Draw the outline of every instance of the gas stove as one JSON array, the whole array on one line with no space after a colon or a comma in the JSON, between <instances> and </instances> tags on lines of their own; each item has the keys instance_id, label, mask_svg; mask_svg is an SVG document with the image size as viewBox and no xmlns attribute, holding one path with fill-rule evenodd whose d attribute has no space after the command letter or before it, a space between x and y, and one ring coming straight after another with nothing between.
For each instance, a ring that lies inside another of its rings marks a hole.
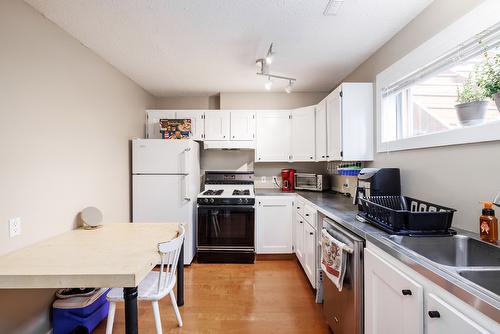
<instances>
[{"instance_id":1,"label":"gas stove","mask_svg":"<svg viewBox=\"0 0 500 334\"><path fill-rule=\"evenodd\" d=\"M255 259L255 211L254 176L253 172L219 172L211 171L205 173L205 190L198 195L197 201L198 205L197 252L197 262L253 263Z\"/></svg>"},{"instance_id":2,"label":"gas stove","mask_svg":"<svg viewBox=\"0 0 500 334\"><path fill-rule=\"evenodd\" d=\"M217 172L211 171L205 173L205 190L197 196L197 203L200 205L255 205L254 183L254 177L253 172Z\"/></svg>"}]
</instances>

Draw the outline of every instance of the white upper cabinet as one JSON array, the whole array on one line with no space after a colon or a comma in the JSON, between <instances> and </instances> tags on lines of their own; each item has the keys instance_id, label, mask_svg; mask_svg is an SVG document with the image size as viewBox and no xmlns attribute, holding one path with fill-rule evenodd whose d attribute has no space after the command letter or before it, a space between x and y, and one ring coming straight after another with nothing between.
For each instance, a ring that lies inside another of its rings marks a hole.
<instances>
[{"instance_id":1,"label":"white upper cabinet","mask_svg":"<svg viewBox=\"0 0 500 334\"><path fill-rule=\"evenodd\" d=\"M192 139L197 140L204 140L204 118L205 112L202 110L181 110L176 112L176 118L183 119L191 119L192 131Z\"/></svg>"},{"instance_id":2,"label":"white upper cabinet","mask_svg":"<svg viewBox=\"0 0 500 334\"><path fill-rule=\"evenodd\" d=\"M347 161L369 161L373 159L373 86L371 83L343 83L325 98L326 107L327 140L326 143L327 149L326 160L331 161L338 161L342 160ZM321 139L317 134L317 145Z\"/></svg>"},{"instance_id":3,"label":"white upper cabinet","mask_svg":"<svg viewBox=\"0 0 500 334\"><path fill-rule=\"evenodd\" d=\"M342 93L342 144L343 160L349 161L364 160L366 161L373 160L374 143L373 106L373 85L370 83L344 83L341 85Z\"/></svg>"},{"instance_id":4,"label":"white upper cabinet","mask_svg":"<svg viewBox=\"0 0 500 334\"><path fill-rule=\"evenodd\" d=\"M205 137L204 139L208 141L213 140L221 141L222 140L230 140L230 111L207 111L205 114Z\"/></svg>"},{"instance_id":5,"label":"white upper cabinet","mask_svg":"<svg viewBox=\"0 0 500 334\"><path fill-rule=\"evenodd\" d=\"M191 138L195 140L203 140L204 132L204 119L205 110L146 110L147 117L146 128L146 138L152 139L156 139L161 138L160 127L159 123L160 119L182 119L186 118L191 119L192 127Z\"/></svg>"},{"instance_id":6,"label":"white upper cabinet","mask_svg":"<svg viewBox=\"0 0 500 334\"><path fill-rule=\"evenodd\" d=\"M159 123L160 119L176 119L176 110L146 110L146 118L147 116L146 125L146 138L151 139L161 139L162 137L160 131L160 125Z\"/></svg>"},{"instance_id":7,"label":"white upper cabinet","mask_svg":"<svg viewBox=\"0 0 500 334\"><path fill-rule=\"evenodd\" d=\"M292 150L291 157L291 161L314 161L315 157L315 106L311 106L307 107L295 109L291 110L292 122L292 132L291 138L292 142L291 146Z\"/></svg>"},{"instance_id":8,"label":"white upper cabinet","mask_svg":"<svg viewBox=\"0 0 500 334\"><path fill-rule=\"evenodd\" d=\"M255 138L255 111L246 111L243 110L239 111L230 111L230 140L241 141L253 141Z\"/></svg>"},{"instance_id":9,"label":"white upper cabinet","mask_svg":"<svg viewBox=\"0 0 500 334\"><path fill-rule=\"evenodd\" d=\"M257 122L255 160L257 162L274 162L289 161L291 157L291 113L288 111L260 111L256 113Z\"/></svg>"},{"instance_id":10,"label":"white upper cabinet","mask_svg":"<svg viewBox=\"0 0 500 334\"><path fill-rule=\"evenodd\" d=\"M326 99L327 121L327 161L335 161L342 160L342 109L341 90L341 86L340 86L332 92ZM356 129L352 127L352 131L356 131Z\"/></svg>"},{"instance_id":11,"label":"white upper cabinet","mask_svg":"<svg viewBox=\"0 0 500 334\"><path fill-rule=\"evenodd\" d=\"M316 106L315 115L315 155L316 161L327 161L327 124L326 103L326 99L324 99Z\"/></svg>"},{"instance_id":12,"label":"white upper cabinet","mask_svg":"<svg viewBox=\"0 0 500 334\"><path fill-rule=\"evenodd\" d=\"M365 298L364 302L365 306L365 334L423 334L423 287L380 257L374 252L369 249L365 248L364 259L364 274Z\"/></svg>"}]
</instances>

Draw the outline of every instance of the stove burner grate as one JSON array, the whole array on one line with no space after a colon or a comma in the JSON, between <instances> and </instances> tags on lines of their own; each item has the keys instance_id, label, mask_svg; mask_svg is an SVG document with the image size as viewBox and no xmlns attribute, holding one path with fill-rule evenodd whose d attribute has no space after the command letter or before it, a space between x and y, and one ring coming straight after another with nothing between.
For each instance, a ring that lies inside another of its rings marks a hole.
<instances>
[{"instance_id":1,"label":"stove burner grate","mask_svg":"<svg viewBox=\"0 0 500 334\"><path fill-rule=\"evenodd\" d=\"M203 195L207 195L211 196L214 195L218 196L222 194L223 192L223 190L219 189L221 190L208 190L203 193Z\"/></svg>"},{"instance_id":2,"label":"stove burner grate","mask_svg":"<svg viewBox=\"0 0 500 334\"><path fill-rule=\"evenodd\" d=\"M233 194L233 196L250 195L250 191L247 189L243 190L233 190L232 196Z\"/></svg>"}]
</instances>

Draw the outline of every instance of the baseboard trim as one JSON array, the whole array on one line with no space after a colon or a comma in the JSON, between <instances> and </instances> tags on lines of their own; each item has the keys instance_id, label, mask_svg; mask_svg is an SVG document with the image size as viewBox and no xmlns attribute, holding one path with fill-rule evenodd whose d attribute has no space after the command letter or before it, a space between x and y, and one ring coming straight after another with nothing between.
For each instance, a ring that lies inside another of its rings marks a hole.
<instances>
[{"instance_id":1,"label":"baseboard trim","mask_svg":"<svg viewBox=\"0 0 500 334\"><path fill-rule=\"evenodd\" d=\"M264 261L283 260L293 260L296 258L295 254L257 254L256 256L256 260L259 261Z\"/></svg>"}]
</instances>

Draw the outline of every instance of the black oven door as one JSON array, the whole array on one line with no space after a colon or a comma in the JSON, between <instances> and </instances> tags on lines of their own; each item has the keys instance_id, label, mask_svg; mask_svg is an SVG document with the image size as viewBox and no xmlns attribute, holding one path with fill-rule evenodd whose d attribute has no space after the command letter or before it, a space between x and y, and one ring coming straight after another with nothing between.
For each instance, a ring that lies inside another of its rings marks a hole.
<instances>
[{"instance_id":1,"label":"black oven door","mask_svg":"<svg viewBox=\"0 0 500 334\"><path fill-rule=\"evenodd\" d=\"M254 214L255 210L253 206L204 206L200 205L198 208L198 248L203 249L254 249Z\"/></svg>"}]
</instances>

